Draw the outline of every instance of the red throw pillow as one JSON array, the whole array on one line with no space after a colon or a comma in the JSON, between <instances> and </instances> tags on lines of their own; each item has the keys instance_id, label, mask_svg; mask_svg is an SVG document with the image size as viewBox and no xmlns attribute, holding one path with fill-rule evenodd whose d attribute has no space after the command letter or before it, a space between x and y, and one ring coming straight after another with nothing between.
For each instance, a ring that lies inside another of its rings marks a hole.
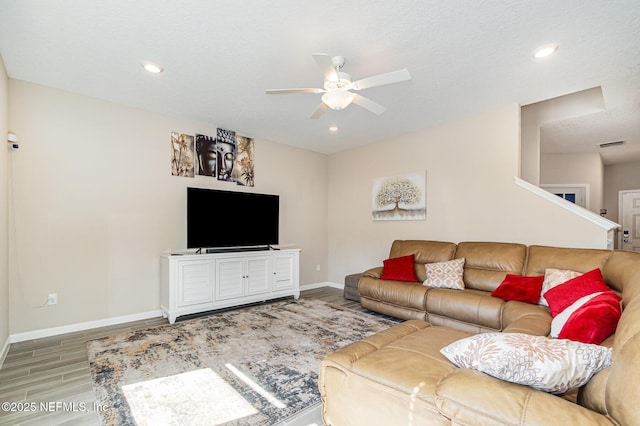
<instances>
[{"instance_id":1,"label":"red throw pillow","mask_svg":"<svg viewBox=\"0 0 640 426\"><path fill-rule=\"evenodd\" d=\"M383 271L381 279L402 281L413 282L417 282L414 264L414 254L388 259L383 261Z\"/></svg>"},{"instance_id":2,"label":"red throw pillow","mask_svg":"<svg viewBox=\"0 0 640 426\"><path fill-rule=\"evenodd\" d=\"M600 269L596 268L577 277L569 280L547 291L544 296L548 303L552 317L555 317L580 298L594 293L610 291L603 278Z\"/></svg>"},{"instance_id":3,"label":"red throw pillow","mask_svg":"<svg viewBox=\"0 0 640 426\"><path fill-rule=\"evenodd\" d=\"M540 298L541 289L544 280L544 276L529 276L531 277L508 274L499 286L492 292L491 296L503 299L509 301L519 301L537 305Z\"/></svg>"},{"instance_id":4,"label":"red throw pillow","mask_svg":"<svg viewBox=\"0 0 640 426\"><path fill-rule=\"evenodd\" d=\"M613 292L609 291L594 297L573 312L568 318L562 327L557 337L560 339L568 339L585 343L596 344L602 343L606 338L615 333L621 314L620 298ZM554 322L562 317L562 316L554 318Z\"/></svg>"}]
</instances>

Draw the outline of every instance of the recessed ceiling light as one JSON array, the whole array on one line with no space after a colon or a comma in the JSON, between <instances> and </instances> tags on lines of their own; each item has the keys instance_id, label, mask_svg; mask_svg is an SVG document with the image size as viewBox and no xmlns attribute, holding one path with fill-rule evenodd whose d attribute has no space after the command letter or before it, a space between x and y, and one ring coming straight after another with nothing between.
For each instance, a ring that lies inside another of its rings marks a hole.
<instances>
[{"instance_id":1,"label":"recessed ceiling light","mask_svg":"<svg viewBox=\"0 0 640 426\"><path fill-rule=\"evenodd\" d=\"M163 68L155 64L147 62L143 64L143 68L147 71L155 74L163 72Z\"/></svg>"},{"instance_id":2,"label":"recessed ceiling light","mask_svg":"<svg viewBox=\"0 0 640 426\"><path fill-rule=\"evenodd\" d=\"M559 47L557 44L550 44L542 46L535 51L534 56L534 57L539 59L550 56L551 55L557 51Z\"/></svg>"},{"instance_id":3,"label":"recessed ceiling light","mask_svg":"<svg viewBox=\"0 0 640 426\"><path fill-rule=\"evenodd\" d=\"M334 125L333 125L329 127L329 131L333 132L337 132L339 130L338 126Z\"/></svg>"}]
</instances>

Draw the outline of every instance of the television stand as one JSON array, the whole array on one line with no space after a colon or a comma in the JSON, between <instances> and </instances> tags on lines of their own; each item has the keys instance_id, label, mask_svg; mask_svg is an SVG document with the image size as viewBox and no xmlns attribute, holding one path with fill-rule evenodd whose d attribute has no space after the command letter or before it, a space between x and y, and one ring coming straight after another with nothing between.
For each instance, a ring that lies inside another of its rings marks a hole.
<instances>
[{"instance_id":1,"label":"television stand","mask_svg":"<svg viewBox=\"0 0 640 426\"><path fill-rule=\"evenodd\" d=\"M177 317L197 313L253 303L290 296L298 298L300 294L299 281L299 257L300 249L269 250L268 246L216 248L217 252L176 256L166 254L161 257L162 280L161 285L161 308L164 317L168 317L170 323L174 323Z\"/></svg>"}]
</instances>

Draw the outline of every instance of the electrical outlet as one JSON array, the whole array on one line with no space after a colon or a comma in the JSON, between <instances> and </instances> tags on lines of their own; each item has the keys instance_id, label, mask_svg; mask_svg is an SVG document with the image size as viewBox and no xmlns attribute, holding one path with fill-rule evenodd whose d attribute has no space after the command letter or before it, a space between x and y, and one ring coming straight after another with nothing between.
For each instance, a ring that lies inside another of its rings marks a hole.
<instances>
[{"instance_id":1,"label":"electrical outlet","mask_svg":"<svg viewBox=\"0 0 640 426\"><path fill-rule=\"evenodd\" d=\"M321 270L321 265L319 264L316 265L316 270L319 271Z\"/></svg>"},{"instance_id":2,"label":"electrical outlet","mask_svg":"<svg viewBox=\"0 0 640 426\"><path fill-rule=\"evenodd\" d=\"M48 299L47 304L50 305L56 305L58 302L58 297L57 293L52 293L48 295Z\"/></svg>"}]
</instances>

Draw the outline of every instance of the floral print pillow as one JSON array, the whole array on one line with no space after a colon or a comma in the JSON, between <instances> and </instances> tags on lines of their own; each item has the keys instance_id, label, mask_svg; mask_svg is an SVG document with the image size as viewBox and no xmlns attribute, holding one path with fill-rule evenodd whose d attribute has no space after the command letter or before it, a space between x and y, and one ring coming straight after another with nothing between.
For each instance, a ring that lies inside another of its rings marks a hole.
<instances>
[{"instance_id":1,"label":"floral print pillow","mask_svg":"<svg viewBox=\"0 0 640 426\"><path fill-rule=\"evenodd\" d=\"M546 337L515 333L483 333L459 340L443 348L440 352L458 367L475 369L505 381L526 385L539 390L556 394L561 394L586 384L593 375L611 364L611 348L561 339L550 339Z\"/></svg>"}]
</instances>

